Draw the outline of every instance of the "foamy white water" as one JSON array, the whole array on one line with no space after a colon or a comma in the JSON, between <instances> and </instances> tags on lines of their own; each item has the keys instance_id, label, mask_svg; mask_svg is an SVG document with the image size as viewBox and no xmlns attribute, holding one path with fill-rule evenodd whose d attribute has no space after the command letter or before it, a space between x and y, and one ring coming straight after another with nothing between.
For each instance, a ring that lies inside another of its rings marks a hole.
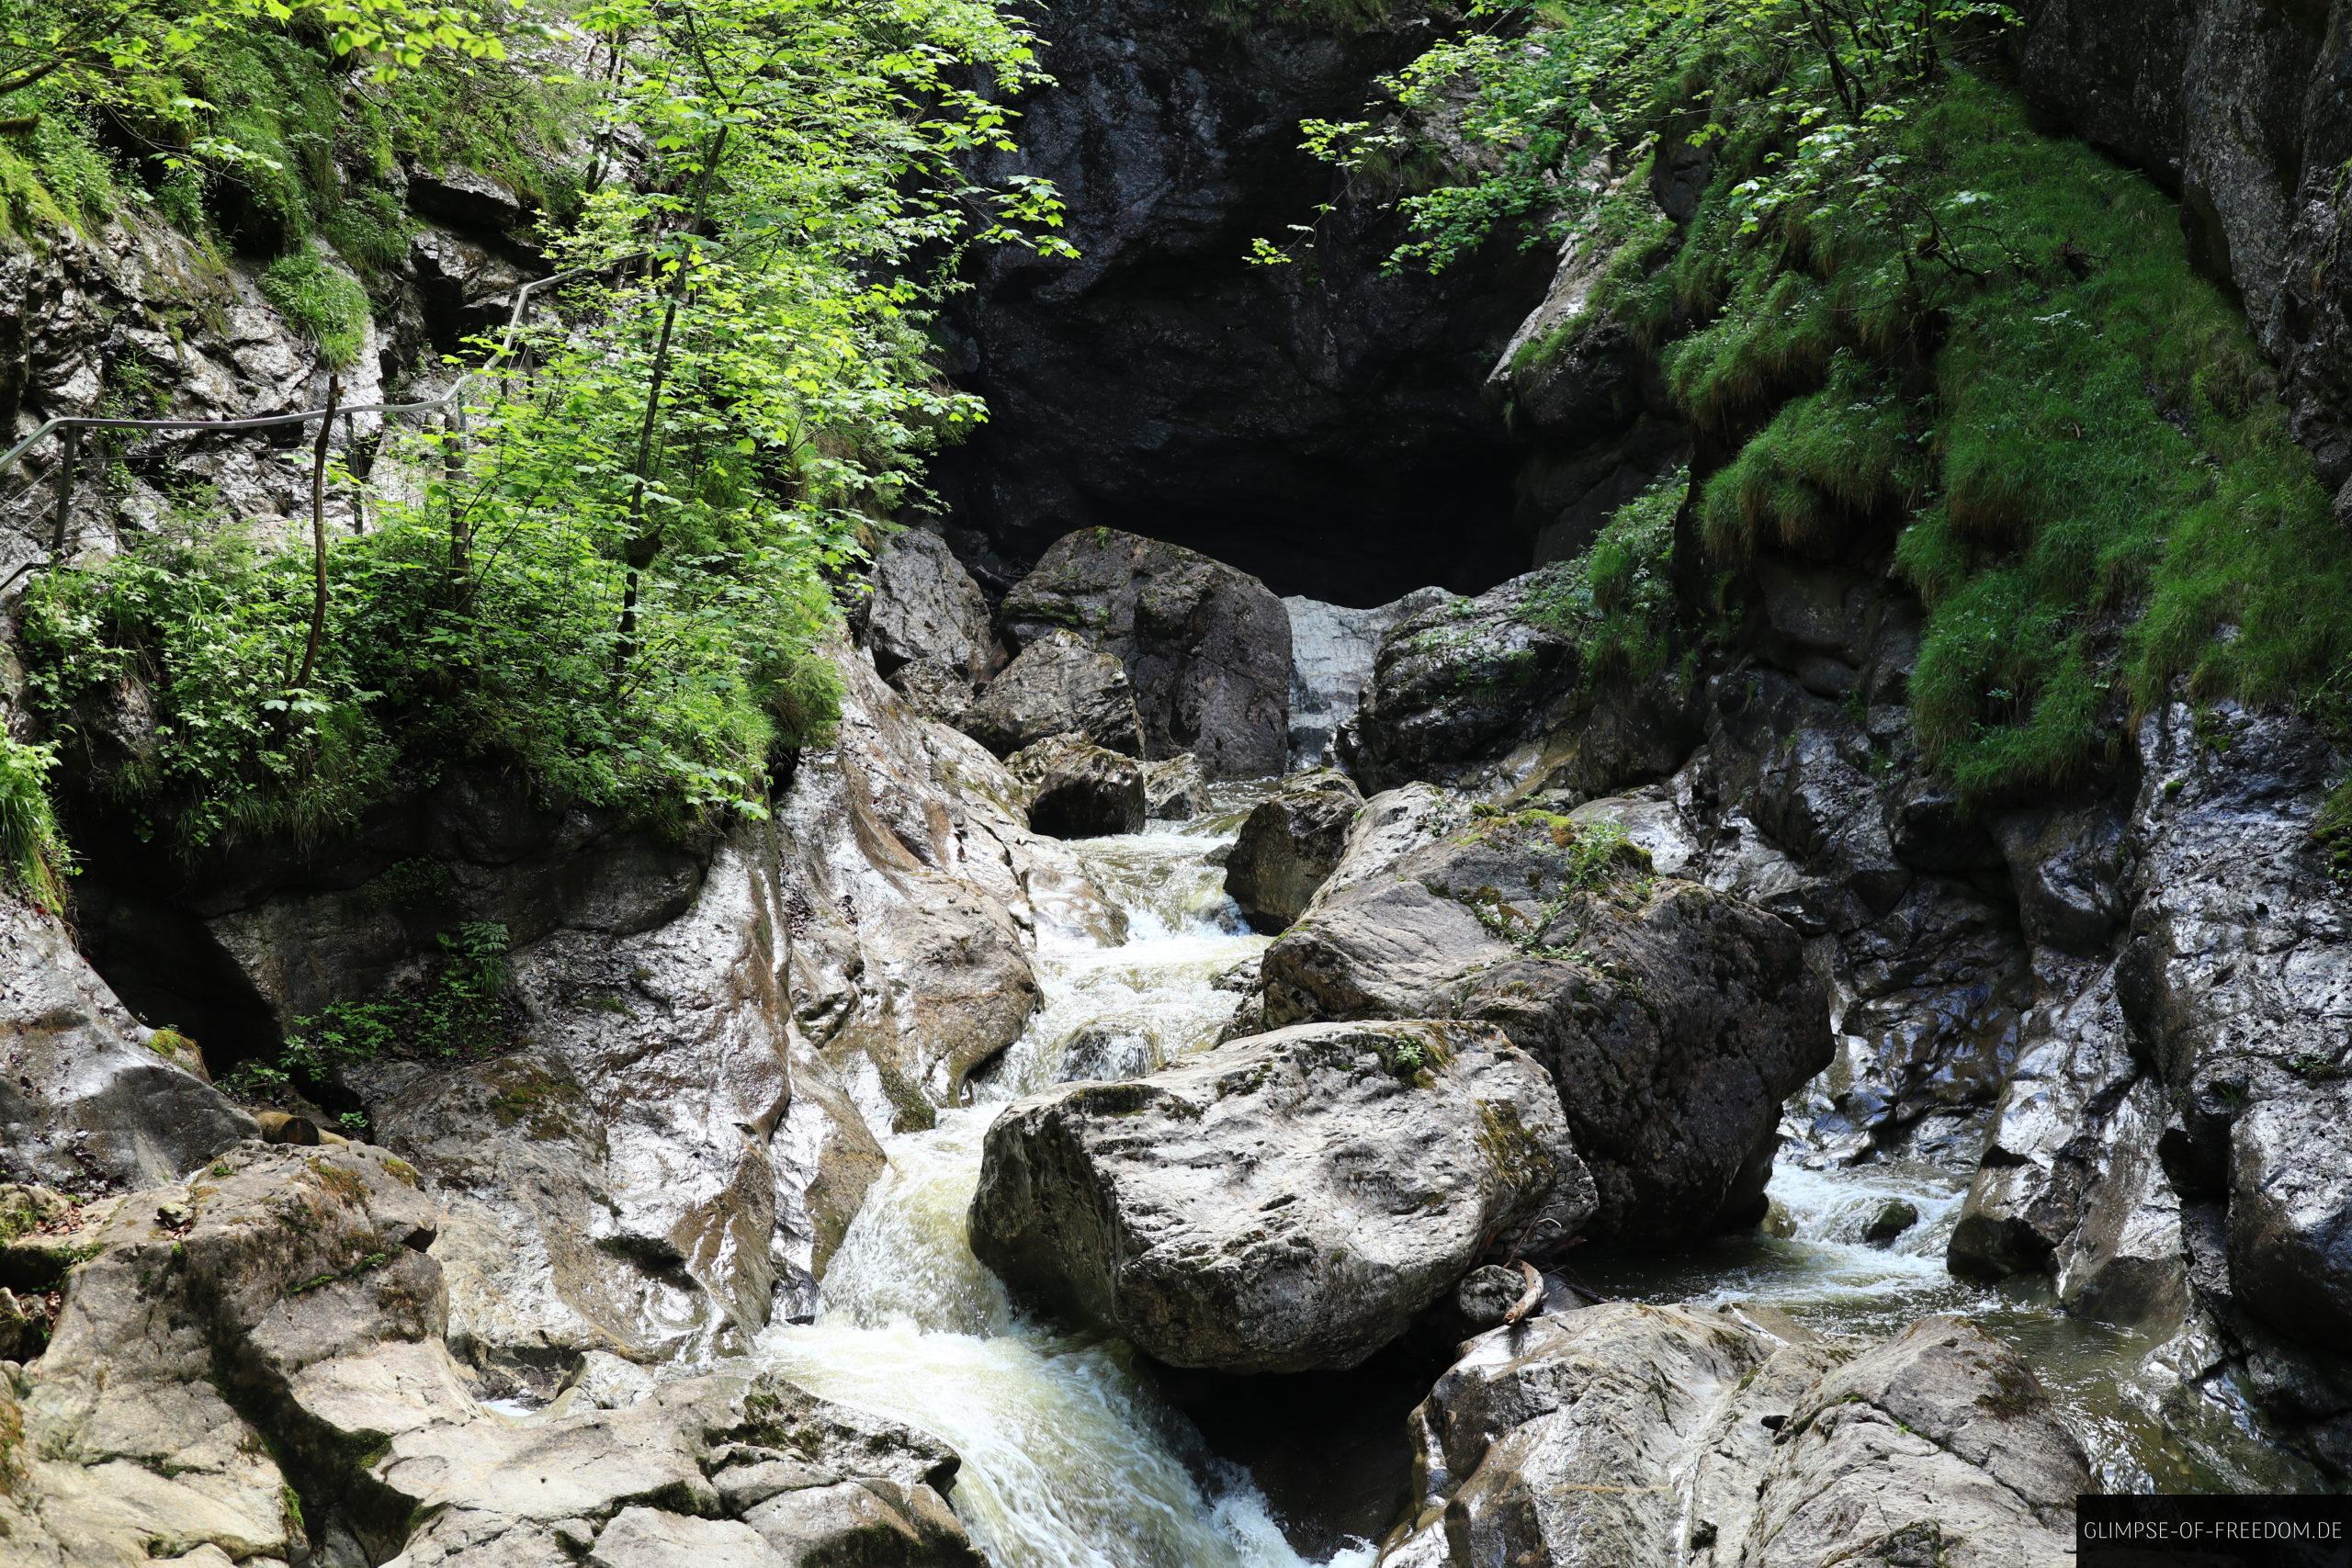
<instances>
[{"instance_id":1,"label":"foamy white water","mask_svg":"<svg viewBox=\"0 0 2352 1568\"><path fill-rule=\"evenodd\" d=\"M827 1274L815 1323L770 1328L757 1354L820 1395L907 1422L945 1440L964 1458L953 1500L978 1544L1000 1568L1306 1568L1243 1472L1209 1458L1183 1417L1152 1394L1123 1343L1063 1332L1023 1316L970 1251L966 1223L987 1127L1012 1098L1061 1080L1133 1077L1215 1041L1239 998L1215 982L1263 948L1223 895L1221 872L1206 859L1236 825L1229 810L1213 830L1162 830L1072 844L1098 887L1126 916L1126 941L1112 945L1046 910L1035 963L1045 1003L1020 1042L976 1084L976 1104L943 1112L935 1129L892 1137L885 1145L891 1166L872 1190ZM1374 1556L1368 1546L1341 1552L1332 1568L1363 1568Z\"/></svg>"}]
</instances>

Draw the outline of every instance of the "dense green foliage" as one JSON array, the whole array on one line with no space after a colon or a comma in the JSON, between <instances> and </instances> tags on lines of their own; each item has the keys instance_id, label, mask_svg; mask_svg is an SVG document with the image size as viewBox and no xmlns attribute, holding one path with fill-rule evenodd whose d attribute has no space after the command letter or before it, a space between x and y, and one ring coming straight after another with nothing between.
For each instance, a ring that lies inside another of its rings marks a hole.
<instances>
[{"instance_id":1,"label":"dense green foliage","mask_svg":"<svg viewBox=\"0 0 2352 1568\"><path fill-rule=\"evenodd\" d=\"M65 903L63 879L67 867L66 852L48 792L48 775L57 761L53 747L27 744L0 735L0 876L5 876L13 891L42 908L61 912Z\"/></svg>"},{"instance_id":2,"label":"dense green foliage","mask_svg":"<svg viewBox=\"0 0 2352 1568\"><path fill-rule=\"evenodd\" d=\"M204 62L267 63L276 85L222 95L223 112L289 180L266 204L286 252L261 275L263 292L340 365L364 340L365 293L306 236L322 233L362 276L397 262L406 238L400 210L344 182L370 159L435 161L401 128L470 118L440 143L456 161L505 174L534 164L552 257L576 275L511 358L475 380L463 430L395 433L384 468L404 479L367 502L365 533L320 538L325 604L311 661L312 563L202 504L118 559L40 578L21 617L33 702L90 780L192 852L256 832L327 835L460 761L524 768L551 795L683 833L725 811L761 812L772 755L823 733L837 694L817 643L833 619L832 591L871 530L917 497L923 455L981 416L977 402L943 388L930 364L929 317L965 244L1048 236L1058 213L1044 187L978 188L958 171L959 152L1004 143L1005 97L1035 75L1028 38L985 0L704 0L693 6L605 0L540 18L565 29L594 68L537 94L538 112L477 113L516 94L429 62L388 83L334 82L297 39L224 35ZM154 722L126 748L109 714L127 691L143 693ZM576 177L555 178L541 145L568 139Z\"/></svg>"},{"instance_id":3,"label":"dense green foliage","mask_svg":"<svg viewBox=\"0 0 2352 1568\"><path fill-rule=\"evenodd\" d=\"M2332 707L2352 645L2352 555L2271 392L2268 373L2231 302L2190 267L2175 207L2146 183L2077 144L2037 134L2010 94L1955 63L1955 47L2007 19L1993 6L1929 9L1871 0L1744 0L1732 6L1503 3L1396 77L1385 117L1310 128L1310 145L1344 163L1394 159L1441 124L1482 150L1472 173L1399 198L1415 231L1397 261L1447 265L1506 225L1536 241L1572 235L1610 255L1592 301L1652 347L1682 414L1732 454L1691 499L1713 565L1736 569L1760 549L1825 559L1866 558L1888 544L1929 611L1911 703L1924 752L1970 794L2066 784L2118 745L2125 725L2185 679L2192 694ZM1678 226L1652 205L1646 179L1661 147L1697 150L1713 166L1698 212ZM1526 349L1523 367L1560 349L1582 320Z\"/></svg>"},{"instance_id":4,"label":"dense green foliage","mask_svg":"<svg viewBox=\"0 0 2352 1568\"><path fill-rule=\"evenodd\" d=\"M1544 567L1522 611L1528 619L1576 638L1582 670L1598 674L1622 672L1641 679L1665 667L1669 654L1666 632L1671 619L1673 591L1668 572L1675 519L1690 488L1688 471L1677 470L1615 512L1587 548L1574 559Z\"/></svg>"}]
</instances>

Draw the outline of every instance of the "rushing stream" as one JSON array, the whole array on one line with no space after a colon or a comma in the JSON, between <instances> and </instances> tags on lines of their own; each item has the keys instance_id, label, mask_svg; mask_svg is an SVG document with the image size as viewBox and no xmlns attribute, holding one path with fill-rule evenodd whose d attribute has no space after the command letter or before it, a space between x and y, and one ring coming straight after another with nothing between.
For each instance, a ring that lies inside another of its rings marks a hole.
<instances>
[{"instance_id":1,"label":"rushing stream","mask_svg":"<svg viewBox=\"0 0 2352 1568\"><path fill-rule=\"evenodd\" d=\"M955 1502L976 1540L1001 1568L1284 1568L1302 1563L1243 1472L1211 1459L1185 1420L1153 1393L1123 1344L1055 1331L1015 1312L998 1281L971 1256L965 1229L986 1128L1010 1099L1067 1078L1135 1076L1214 1040L1239 998L1215 982L1262 947L1222 894L1222 872L1206 858L1224 839L1205 824L1075 844L1096 885L1126 917L1126 941L1109 946L1042 909L1036 968L1046 1002L1023 1038L977 1089L973 1105L942 1111L937 1127L888 1140L889 1169L871 1192L827 1273L816 1323L771 1329L760 1355L819 1393L931 1430L964 1456ZM1334 1562L1368 1563L1369 1549L1344 1551ZM1231 835L1231 810L1213 821Z\"/></svg>"},{"instance_id":2,"label":"rushing stream","mask_svg":"<svg viewBox=\"0 0 2352 1568\"><path fill-rule=\"evenodd\" d=\"M1011 1099L1065 1079L1132 1077L1212 1042L1238 999L1216 981L1262 947L1225 897L1212 852L1230 839L1250 791L1228 785L1209 819L1072 845L1102 894L1125 915L1125 942L1104 942L1098 924L1041 911L1036 968L1046 1002L1023 1038L976 1088L973 1104L943 1111L936 1127L888 1140L889 1169L872 1190L826 1277L815 1322L773 1327L758 1354L820 1394L931 1430L964 1456L955 1502L976 1540L1001 1568L1285 1568L1304 1562L1242 1470L1212 1458L1189 1421L1159 1397L1124 1344L1061 1331L1020 1314L968 1249L966 1224L987 1126ZM1579 1282L1613 1296L1765 1303L1826 1335L1883 1335L1929 1312L1964 1314L2020 1346L2053 1393L2109 1488L2132 1490L2310 1483L2282 1472L2276 1452L2193 1401L2188 1428L2166 1416L2144 1338L2065 1318L2040 1289L1973 1285L1947 1273L1942 1258L1966 1178L1927 1162L1839 1166L1791 1143L1771 1184L1786 1235L1742 1235L1671 1258L1595 1260ZM1920 1221L1889 1245L1862 1239L1871 1215L1897 1197L1917 1209ZM1371 1546L1357 1542L1329 1561L1369 1564Z\"/></svg>"}]
</instances>

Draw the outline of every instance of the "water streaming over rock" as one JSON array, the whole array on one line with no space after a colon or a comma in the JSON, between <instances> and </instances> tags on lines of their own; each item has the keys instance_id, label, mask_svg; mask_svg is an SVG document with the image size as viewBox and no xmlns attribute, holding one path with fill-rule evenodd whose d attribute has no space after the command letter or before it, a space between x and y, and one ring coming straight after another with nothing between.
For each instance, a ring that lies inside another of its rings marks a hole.
<instances>
[{"instance_id":1,"label":"water streaming over rock","mask_svg":"<svg viewBox=\"0 0 2352 1568\"><path fill-rule=\"evenodd\" d=\"M975 1078L972 1104L941 1111L936 1127L889 1140L890 1169L873 1190L826 1277L817 1321L771 1328L758 1354L817 1393L932 1430L963 1454L956 1506L998 1568L1304 1568L1265 1501L1240 1469L1211 1457L1187 1419L1167 1404L1125 1344L1058 1330L1023 1314L969 1250L966 1224L987 1127L1011 1099L1063 1079L1135 1077L1213 1041L1239 999L1230 976L1263 949L1226 897L1214 855L1264 786L1224 785L1211 815L1196 823L1071 846L1118 919L1084 897L1041 900L1037 964L1045 1003L1018 1043ZM2103 1485L2120 1490L2310 1485L2270 1447L2217 1416L2210 1401L2170 1394L2148 1337L2068 1318L2039 1282L1979 1285L1950 1275L1943 1255L1966 1188L1965 1161L1912 1158L1849 1165L1805 1143L1797 1117L1771 1181L1775 1224L1667 1258L1591 1258L1579 1265L1584 1286L1636 1300L1760 1303L1828 1336L1883 1336L1931 1312L1964 1314L2008 1338L2028 1355L2090 1453ZM1869 1235L1890 1203L1907 1204L1917 1218L1894 1236ZM1359 1542L1330 1561L1340 1568L1369 1565L1373 1549Z\"/></svg>"},{"instance_id":2,"label":"water streaming over rock","mask_svg":"<svg viewBox=\"0 0 2352 1568\"><path fill-rule=\"evenodd\" d=\"M1899 1156L1853 1166L1829 1157L1805 1142L1792 1118L1769 1187L1775 1213L1767 1226L1672 1256L1596 1258L1577 1271L1579 1283L1608 1294L1657 1302L1735 1303L1775 1307L1809 1328L1830 1337L1887 1336L1930 1314L1965 1316L2018 1348L2051 1393L2063 1418L2082 1442L2103 1488L2122 1492L2306 1489L2319 1483L2315 1473L2223 1416L2214 1402L2180 1387L2151 1334L2075 1318L2060 1310L2046 1280L2024 1275L1995 1285L1957 1278L1945 1268L1945 1252L1968 1188L1964 1170L1931 1158ZM1890 1203L1907 1204L1918 1217L1896 1235L1872 1240L1870 1234Z\"/></svg>"},{"instance_id":3,"label":"water streaming over rock","mask_svg":"<svg viewBox=\"0 0 2352 1568\"><path fill-rule=\"evenodd\" d=\"M1156 1397L1123 1344L1055 1330L1022 1315L967 1247L966 1222L988 1123L1017 1095L1069 1078L1131 1077L1213 1041L1238 1000L1216 981L1262 948L1225 897L1210 852L1231 836L1245 791L1223 790L1224 814L1183 829L1080 841L1074 846L1096 885L1125 918L1125 942L1104 942L1099 922L1044 910L1036 965L1046 1001L1026 1033L976 1085L975 1104L941 1112L937 1127L889 1140L890 1169L871 1192L827 1275L816 1323L772 1328L758 1353L820 1394L907 1421L939 1435L964 1456L955 1503L977 1540L1000 1568L1300 1568L1303 1562L1243 1472L1209 1458L1184 1418ZM1341 1552L1337 1563L1368 1563L1368 1548Z\"/></svg>"},{"instance_id":4,"label":"water streaming over rock","mask_svg":"<svg viewBox=\"0 0 2352 1568\"><path fill-rule=\"evenodd\" d=\"M1283 600L1291 620L1293 653L1290 734L1291 765L1296 769L1329 764L1338 730L1356 711L1371 679L1382 636L1397 622L1449 598L1442 589L1425 588L1377 607L1351 608L1296 596Z\"/></svg>"}]
</instances>

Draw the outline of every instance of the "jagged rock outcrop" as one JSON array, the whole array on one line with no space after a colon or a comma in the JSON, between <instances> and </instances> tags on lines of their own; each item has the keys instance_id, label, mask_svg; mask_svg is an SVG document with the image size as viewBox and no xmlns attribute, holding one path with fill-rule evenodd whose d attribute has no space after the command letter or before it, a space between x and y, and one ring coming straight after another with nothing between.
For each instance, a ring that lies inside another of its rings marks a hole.
<instances>
[{"instance_id":1,"label":"jagged rock outcrop","mask_svg":"<svg viewBox=\"0 0 2352 1568\"><path fill-rule=\"evenodd\" d=\"M1033 830L1057 839L1071 839L1141 831L1147 820L1148 802L1145 765L1134 758L1092 744L1078 736L1066 734L1037 742L1007 758L1007 768L1026 789L1028 818Z\"/></svg>"},{"instance_id":2,"label":"jagged rock outcrop","mask_svg":"<svg viewBox=\"0 0 2352 1568\"><path fill-rule=\"evenodd\" d=\"M900 1427L827 1405L775 1378L710 1377L671 1382L628 1406L518 1421L483 1408L442 1342L446 1297L434 1249L441 1216L407 1165L366 1146L277 1150L248 1142L183 1183L108 1201L89 1228L48 1354L0 1386L0 1424L7 1432L0 1515L11 1552L33 1562L388 1561L408 1568L456 1562L553 1568L600 1552L612 1562L666 1561L637 1555L646 1540L727 1543L747 1562L790 1563L881 1549L895 1561L967 1568L978 1562L942 1497L956 1465L952 1454Z\"/></svg>"},{"instance_id":3,"label":"jagged rock outcrop","mask_svg":"<svg viewBox=\"0 0 2352 1568\"><path fill-rule=\"evenodd\" d=\"M1418 53L1447 18L1411 0L1341 11L1176 9L1128 0L1087 0L1055 9L1037 28L1056 85L1023 99L1020 153L982 161L983 176L1044 175L1060 193L1077 260L991 254L960 321L968 346L962 374L990 403L990 417L950 470L960 517L1018 561L1073 529L1108 525L1189 545L1278 585L1351 604L1375 604L1432 581L1476 592L1525 564L1525 544L1512 530L1509 449L1501 420L1479 400L1480 378L1542 283L1539 260L1501 243L1439 276L1381 265L1404 234L1369 180L1358 191L1297 148L1301 119L1358 118L1373 77ZM1250 265L1250 241L1272 235L1333 199L1299 265Z\"/></svg>"},{"instance_id":4,"label":"jagged rock outcrop","mask_svg":"<svg viewBox=\"0 0 2352 1568\"><path fill-rule=\"evenodd\" d=\"M653 931L625 938L574 929L536 944L514 961L512 986L530 1023L517 1049L487 1063L379 1062L345 1074L366 1105L375 1135L420 1168L449 1214L437 1252L450 1288L451 1341L470 1362L543 1393L582 1350L610 1348L648 1362L744 1341L767 1322L774 1298L806 1299L826 1241L808 1212L811 1185L870 1179L880 1159L854 1116L834 1116L840 1147L817 1176L797 1168L783 1145L797 1084L822 1076L812 1063L794 1063L773 839L752 830L718 855L692 910Z\"/></svg>"},{"instance_id":5,"label":"jagged rock outcrop","mask_svg":"<svg viewBox=\"0 0 2352 1568\"><path fill-rule=\"evenodd\" d=\"M964 1077L1016 1039L1039 1000L1025 942L1035 931L1036 894L1098 907L1068 853L1029 831L1022 784L970 738L913 715L858 657L842 651L843 712L834 746L803 755L779 813L786 837L782 891L793 953L788 987L796 1023L876 1131L929 1122L935 1104L951 1103Z\"/></svg>"},{"instance_id":6,"label":"jagged rock outcrop","mask_svg":"<svg viewBox=\"0 0 2352 1568\"><path fill-rule=\"evenodd\" d=\"M1487 1248L1544 1222L1573 1235L1592 1209L1591 1190L1543 1070L1492 1031L1454 1024L1411 1022L1310 1025L1238 1042L1135 1082L1068 1085L1016 1104L991 1126L970 1218L973 1250L1018 1293L1127 1339L1170 1365L1255 1373L1354 1366L1401 1335L1416 1314L1451 1291Z\"/></svg>"},{"instance_id":7,"label":"jagged rock outcrop","mask_svg":"<svg viewBox=\"0 0 2352 1568\"><path fill-rule=\"evenodd\" d=\"M1382 1568L1446 1568L1506 1561L1536 1568L1612 1568L1628 1563L1690 1562L1700 1568L1820 1568L1849 1563L2054 1568L2073 1556L2075 1498L2094 1487L2086 1460L2024 1361L2010 1348L1959 1320L1932 1317L1866 1349L1815 1338L1783 1319L1733 1311L1607 1303L1495 1330L1472 1342L1416 1413L1415 1517L1384 1546Z\"/></svg>"},{"instance_id":8,"label":"jagged rock outcrop","mask_svg":"<svg viewBox=\"0 0 2352 1568\"><path fill-rule=\"evenodd\" d=\"M1023 649L1063 627L1119 660L1132 683L1144 730L1144 755L1157 759L1190 751L1211 779L1279 774L1285 767L1292 652L1289 617L1281 602L1257 579L1191 550L1105 527L1065 535L1006 597L999 613L1005 640Z\"/></svg>"},{"instance_id":9,"label":"jagged rock outcrop","mask_svg":"<svg viewBox=\"0 0 2352 1568\"><path fill-rule=\"evenodd\" d=\"M1146 738L1133 687L1119 659L1068 630L1055 630L1030 640L957 721L960 728L999 757L1006 757L1035 742L1061 733L1077 733L1105 748L1136 757L1146 756Z\"/></svg>"},{"instance_id":10,"label":"jagged rock outcrop","mask_svg":"<svg viewBox=\"0 0 2352 1568\"><path fill-rule=\"evenodd\" d=\"M2340 173L2352 155L2352 18L2341 0L2278 7L2249 0L2184 0L2154 9L2120 6L2109 0L2043 0L2024 8L2028 25L2017 51L2022 87L2042 112L2178 190L2192 257L2243 299L2258 343L2280 370L2291 423L2332 489L2352 484L2352 277L2340 264L2351 215Z\"/></svg>"},{"instance_id":11,"label":"jagged rock outcrop","mask_svg":"<svg viewBox=\"0 0 2352 1568\"><path fill-rule=\"evenodd\" d=\"M181 1055L180 1041L139 1024L87 964L58 920L0 895L0 1177L85 1191L151 1186L173 1180L256 1130L250 1117L225 1100Z\"/></svg>"},{"instance_id":12,"label":"jagged rock outcrop","mask_svg":"<svg viewBox=\"0 0 2352 1568\"><path fill-rule=\"evenodd\" d=\"M1640 852L1604 832L1536 808L1474 816L1465 829L1411 840L1375 796L1340 869L1299 921L1265 953L1263 1018L1269 1027L1316 1020L1447 1017L1494 1024L1549 1070L1600 1195L1591 1234L1636 1246L1664 1246L1758 1218L1782 1100L1831 1059L1827 1006L1795 930L1745 900L1651 872Z\"/></svg>"},{"instance_id":13,"label":"jagged rock outcrop","mask_svg":"<svg viewBox=\"0 0 2352 1568\"><path fill-rule=\"evenodd\" d=\"M1298 918L1342 858L1363 797L1344 774L1319 769L1287 779L1277 791L1254 807L1244 822L1226 863L1226 888L1254 928L1276 932Z\"/></svg>"},{"instance_id":14,"label":"jagged rock outcrop","mask_svg":"<svg viewBox=\"0 0 2352 1568\"><path fill-rule=\"evenodd\" d=\"M937 534L908 528L892 536L876 552L872 573L872 597L865 610L865 639L878 672L897 685L909 664L926 663L971 688L986 681L1001 660L990 626L989 609L977 584Z\"/></svg>"}]
</instances>

